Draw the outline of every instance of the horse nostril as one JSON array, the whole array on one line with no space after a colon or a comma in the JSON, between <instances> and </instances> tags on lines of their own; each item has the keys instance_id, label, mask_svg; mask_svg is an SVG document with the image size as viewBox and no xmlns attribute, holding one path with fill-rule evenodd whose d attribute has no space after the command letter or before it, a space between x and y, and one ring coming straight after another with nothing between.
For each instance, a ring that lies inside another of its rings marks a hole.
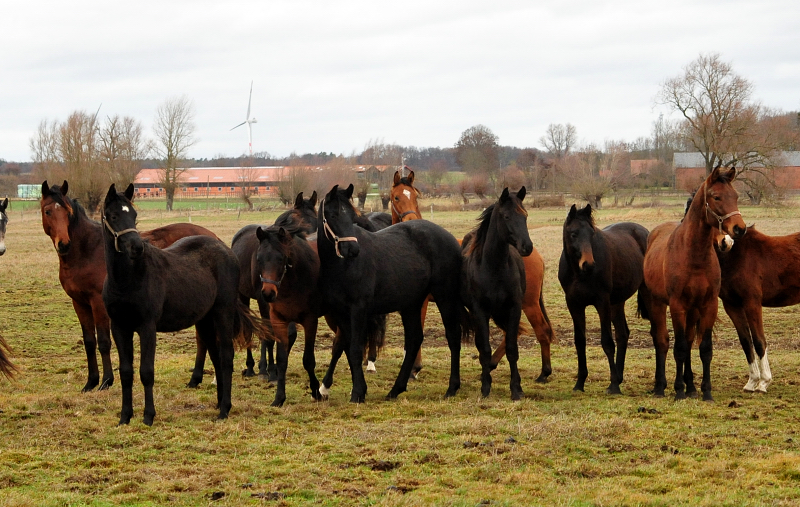
<instances>
[{"instance_id":1,"label":"horse nostril","mask_svg":"<svg viewBox=\"0 0 800 507\"><path fill-rule=\"evenodd\" d=\"M272 290L266 291L262 290L262 295L265 301L269 303L274 302L277 296L276 291Z\"/></svg>"}]
</instances>

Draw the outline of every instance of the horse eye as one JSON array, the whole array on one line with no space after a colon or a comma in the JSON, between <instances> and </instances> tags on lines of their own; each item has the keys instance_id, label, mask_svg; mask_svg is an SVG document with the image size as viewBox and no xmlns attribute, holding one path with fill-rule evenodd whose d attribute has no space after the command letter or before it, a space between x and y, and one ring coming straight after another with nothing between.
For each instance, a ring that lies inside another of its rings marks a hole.
<instances>
[{"instance_id":1,"label":"horse eye","mask_svg":"<svg viewBox=\"0 0 800 507\"><path fill-rule=\"evenodd\" d=\"M722 199L718 196L714 196L714 200L716 201L720 201Z\"/></svg>"},{"instance_id":2,"label":"horse eye","mask_svg":"<svg viewBox=\"0 0 800 507\"><path fill-rule=\"evenodd\" d=\"M49 210L45 210L45 214L46 216L50 216L51 215L51 211Z\"/></svg>"}]
</instances>

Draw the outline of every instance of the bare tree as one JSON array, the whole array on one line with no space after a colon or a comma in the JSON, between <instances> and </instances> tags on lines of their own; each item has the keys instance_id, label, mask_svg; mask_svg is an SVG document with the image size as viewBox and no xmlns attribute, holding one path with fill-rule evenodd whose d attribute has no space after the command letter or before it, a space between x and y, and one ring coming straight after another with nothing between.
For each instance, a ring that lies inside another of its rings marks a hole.
<instances>
[{"instance_id":1,"label":"bare tree","mask_svg":"<svg viewBox=\"0 0 800 507\"><path fill-rule=\"evenodd\" d=\"M36 132L29 142L32 155L33 167L34 174L38 180L52 179L53 180L61 180L66 179L66 175L58 150L58 140L59 134L57 121L50 122L47 120L42 120L37 128Z\"/></svg>"},{"instance_id":2,"label":"bare tree","mask_svg":"<svg viewBox=\"0 0 800 507\"><path fill-rule=\"evenodd\" d=\"M166 194L166 210L172 210L175 191L179 185L179 177L186 171L186 167L180 168L187 156L188 150L196 141L195 137L194 108L192 102L184 95L184 96L169 98L157 108L153 129L156 140L154 144L154 151L161 162L161 184Z\"/></svg>"},{"instance_id":3,"label":"bare tree","mask_svg":"<svg viewBox=\"0 0 800 507\"><path fill-rule=\"evenodd\" d=\"M123 188L134 181L141 168L141 161L147 157L151 149L151 144L144 139L142 126L140 122L130 117L122 117L116 115L108 118L99 130L99 158L109 179L119 187Z\"/></svg>"},{"instance_id":4,"label":"bare tree","mask_svg":"<svg viewBox=\"0 0 800 507\"><path fill-rule=\"evenodd\" d=\"M295 198L299 192L310 192L313 178L312 169L306 165L304 160L299 158L293 153L290 157L289 165L283 168L278 185L278 192L280 200L285 204L289 204L294 202Z\"/></svg>"},{"instance_id":5,"label":"bare tree","mask_svg":"<svg viewBox=\"0 0 800 507\"><path fill-rule=\"evenodd\" d=\"M108 186L108 178L101 170L101 165L99 160L97 126L96 116L83 111L74 111L64 122L59 124L57 130L57 151L64 168L64 172L70 184L70 188L74 195L81 199L84 206L90 213L94 213L104 195L104 191Z\"/></svg>"},{"instance_id":6,"label":"bare tree","mask_svg":"<svg viewBox=\"0 0 800 507\"><path fill-rule=\"evenodd\" d=\"M252 195L258 179L261 175L260 169L254 167L253 158L251 157L246 157L242 162L241 166L236 169L236 176L240 190L240 195L242 199L248 207L248 210L253 210Z\"/></svg>"},{"instance_id":7,"label":"bare tree","mask_svg":"<svg viewBox=\"0 0 800 507\"><path fill-rule=\"evenodd\" d=\"M467 173L471 175L482 175L490 180L494 187L499 169L499 158L500 148L498 144L498 137L487 127L483 125L476 125L462 132L460 139L455 145L456 159L459 166Z\"/></svg>"},{"instance_id":8,"label":"bare tree","mask_svg":"<svg viewBox=\"0 0 800 507\"><path fill-rule=\"evenodd\" d=\"M575 127L568 123L566 124L550 124L547 129L544 136L540 137L540 142L545 149L554 157L558 159L568 155L577 142L577 132Z\"/></svg>"}]
</instances>

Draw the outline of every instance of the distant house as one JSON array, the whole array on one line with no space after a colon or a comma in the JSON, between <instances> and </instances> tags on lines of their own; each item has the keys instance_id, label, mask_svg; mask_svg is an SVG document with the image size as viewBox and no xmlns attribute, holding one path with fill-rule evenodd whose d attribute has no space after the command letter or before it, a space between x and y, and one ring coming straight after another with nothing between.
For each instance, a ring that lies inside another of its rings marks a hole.
<instances>
[{"instance_id":1,"label":"distant house","mask_svg":"<svg viewBox=\"0 0 800 507\"><path fill-rule=\"evenodd\" d=\"M246 179L251 188L251 192L255 195L268 196L277 196L277 185L281 181L284 167L271 166L243 168L239 167L221 168L188 168L179 176L179 185L174 197L221 197L225 196L232 197L238 196L242 184ZM134 183L136 197L165 197L164 190L161 184L161 169L143 169L138 173Z\"/></svg>"},{"instance_id":2,"label":"distant house","mask_svg":"<svg viewBox=\"0 0 800 507\"><path fill-rule=\"evenodd\" d=\"M675 169L676 185L677 189L690 191L696 189L705 179L706 175L705 162L701 153L696 152L692 153L674 153L673 165ZM800 190L800 152L783 152L783 164L773 169L776 183L779 187L789 190Z\"/></svg>"},{"instance_id":3,"label":"distant house","mask_svg":"<svg viewBox=\"0 0 800 507\"><path fill-rule=\"evenodd\" d=\"M644 159L640 160L630 160L631 170L631 176L645 175L649 174L652 169L658 164L658 159Z\"/></svg>"}]
</instances>

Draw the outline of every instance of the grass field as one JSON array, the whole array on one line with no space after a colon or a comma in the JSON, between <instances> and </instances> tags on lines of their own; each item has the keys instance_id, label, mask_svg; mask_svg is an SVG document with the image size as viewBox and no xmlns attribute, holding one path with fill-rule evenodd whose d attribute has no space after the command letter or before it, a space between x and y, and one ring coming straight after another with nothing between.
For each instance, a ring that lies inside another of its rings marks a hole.
<instances>
[{"instance_id":1,"label":"grass field","mask_svg":"<svg viewBox=\"0 0 800 507\"><path fill-rule=\"evenodd\" d=\"M137 378L134 384L134 418L129 426L117 427L121 398L118 380L109 391L80 394L87 373L78 320L58 280L58 258L35 210L13 202L6 238L8 251L0 260L0 330L11 346L20 371L15 381L0 381L0 505L444 505L800 505L800 356L797 309L764 309L774 381L767 395L744 394L748 368L729 320L722 310L715 331L712 373L716 403L651 398L654 357L648 323L637 318L633 301L627 308L632 333L622 397L607 397L608 368L600 346L597 314L588 310L589 377L585 394L572 392L577 368L570 320L556 276L565 208L530 209L528 222L532 240L547 262L544 296L559 341L553 348L553 375L547 384L534 383L540 367L538 344L533 336L523 336L520 367L526 399L510 402L508 366L504 361L495 372L491 397L480 397L480 371L474 346L462 347L462 389L454 399L443 400L450 360L438 315L432 310L423 350L425 369L397 401L383 401L398 371L402 355L402 329L397 314L389 318L388 345L378 359L378 373L368 376L367 404L349 404L350 377L342 361L328 402L314 403L306 387L298 349L290 357L285 407L270 408L275 389L264 381L234 376L233 407L229 420L216 423L215 388L206 382L197 390L185 388L194 359L194 331L159 335L155 383L156 420L152 428L142 424L143 392ZM189 219L212 230L228 243L238 229L249 223L271 223L279 211L250 213L199 206L166 214L150 201L139 212L142 230ZM633 208L609 208L597 213L600 226L627 219L651 227L682 215L680 198L656 206L641 201ZM800 231L800 208L790 205L779 209L741 208L745 221L772 235ZM435 212L432 219L460 237L474 226L478 212ZM329 360L331 332L322 324L317 346L317 373L320 378ZM668 385L672 385L674 362L670 353L667 362ZM244 354L236 354L236 370L243 368Z\"/></svg>"}]
</instances>

